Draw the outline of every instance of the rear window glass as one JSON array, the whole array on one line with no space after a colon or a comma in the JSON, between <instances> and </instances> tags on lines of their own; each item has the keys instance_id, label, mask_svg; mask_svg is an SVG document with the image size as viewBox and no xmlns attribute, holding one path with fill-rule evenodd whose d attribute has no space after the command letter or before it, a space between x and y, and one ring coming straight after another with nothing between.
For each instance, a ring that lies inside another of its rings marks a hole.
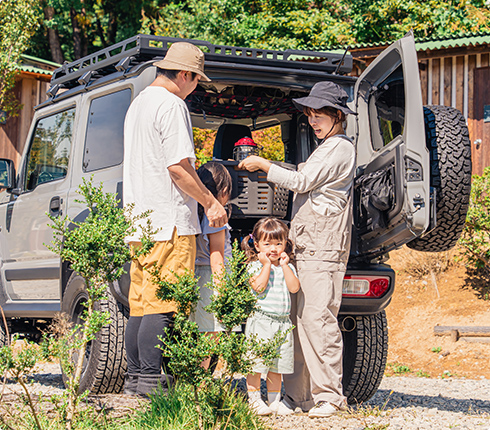
<instances>
[{"instance_id":1,"label":"rear window glass","mask_svg":"<svg viewBox=\"0 0 490 430\"><path fill-rule=\"evenodd\" d=\"M403 134L405 123L405 95L402 66L400 65L382 82L380 83L370 96L369 104L372 140L374 149L378 150L387 145L398 136Z\"/></svg>"},{"instance_id":2,"label":"rear window glass","mask_svg":"<svg viewBox=\"0 0 490 430\"><path fill-rule=\"evenodd\" d=\"M118 165L123 161L123 141L124 121L126 113L131 102L131 91L129 88L124 90L106 95L92 100L90 108L84 151L83 162L83 171L88 172L113 166Z\"/></svg>"}]
</instances>

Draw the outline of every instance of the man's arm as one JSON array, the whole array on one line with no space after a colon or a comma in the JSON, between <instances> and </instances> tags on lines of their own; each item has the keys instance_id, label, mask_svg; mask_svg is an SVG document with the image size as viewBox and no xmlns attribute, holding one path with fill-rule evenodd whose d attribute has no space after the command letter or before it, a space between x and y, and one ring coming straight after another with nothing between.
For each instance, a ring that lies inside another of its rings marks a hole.
<instances>
[{"instance_id":1,"label":"man's arm","mask_svg":"<svg viewBox=\"0 0 490 430\"><path fill-rule=\"evenodd\" d=\"M227 213L223 207L202 183L194 169L187 158L175 164L168 167L169 174L174 183L184 192L201 204L203 207L211 227L221 227L227 223Z\"/></svg>"}]
</instances>

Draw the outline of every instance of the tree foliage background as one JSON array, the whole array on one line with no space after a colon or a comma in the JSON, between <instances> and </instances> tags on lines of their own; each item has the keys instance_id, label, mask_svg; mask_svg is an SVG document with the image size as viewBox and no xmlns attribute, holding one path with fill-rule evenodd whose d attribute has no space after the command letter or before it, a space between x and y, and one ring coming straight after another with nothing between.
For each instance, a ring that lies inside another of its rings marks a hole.
<instances>
[{"instance_id":1,"label":"tree foliage background","mask_svg":"<svg viewBox=\"0 0 490 430\"><path fill-rule=\"evenodd\" d=\"M0 110L3 110L12 116L16 116L21 106L11 91L15 84L15 78L19 70L19 62L21 54L29 47L30 39L39 25L39 11L36 6L29 0L0 0Z\"/></svg>"},{"instance_id":2,"label":"tree foliage background","mask_svg":"<svg viewBox=\"0 0 490 430\"><path fill-rule=\"evenodd\" d=\"M173 0L34 0L41 13L41 25L35 36L29 53L61 63L66 60L70 61L127 38L140 32L166 36L202 39L219 44L263 48L288 49L313 49L324 50L334 46L395 40L413 28L416 37L445 36L457 33L490 31L490 2L486 0L264 0ZM22 0L1 0L18 2Z\"/></svg>"}]
</instances>

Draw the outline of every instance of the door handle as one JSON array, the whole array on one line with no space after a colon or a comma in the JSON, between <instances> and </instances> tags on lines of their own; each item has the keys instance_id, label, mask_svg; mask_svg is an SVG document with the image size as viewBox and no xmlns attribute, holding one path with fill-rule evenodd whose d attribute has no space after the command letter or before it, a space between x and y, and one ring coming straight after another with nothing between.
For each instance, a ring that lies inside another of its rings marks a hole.
<instances>
[{"instance_id":1,"label":"door handle","mask_svg":"<svg viewBox=\"0 0 490 430\"><path fill-rule=\"evenodd\" d=\"M60 197L56 196L51 199L49 207L49 213L53 216L61 216L62 214L61 205L62 201Z\"/></svg>"}]
</instances>

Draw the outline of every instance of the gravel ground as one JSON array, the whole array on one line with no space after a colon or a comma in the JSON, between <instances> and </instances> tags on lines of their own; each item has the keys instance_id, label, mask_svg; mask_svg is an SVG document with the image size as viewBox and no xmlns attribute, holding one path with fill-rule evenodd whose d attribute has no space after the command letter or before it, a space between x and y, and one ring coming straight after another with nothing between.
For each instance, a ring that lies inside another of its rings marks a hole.
<instances>
[{"instance_id":1,"label":"gravel ground","mask_svg":"<svg viewBox=\"0 0 490 430\"><path fill-rule=\"evenodd\" d=\"M448 429L467 429L490 430L490 380L484 379L479 380L457 379L435 379L404 377L385 377L376 395L369 401L357 407L352 407L341 415L325 419L309 419L304 413L286 417L268 417L265 421L275 429L309 429L333 429L372 430L396 429L405 430L425 429L429 430ZM45 395L59 394L63 387L58 365L50 363L42 366L34 377L32 383L32 392ZM96 405L109 407L116 415L127 413L129 408L138 408L139 401L131 397L120 395L107 395L91 398ZM0 390L4 405L18 400L14 392L20 392L20 387L8 381Z\"/></svg>"}]
</instances>

